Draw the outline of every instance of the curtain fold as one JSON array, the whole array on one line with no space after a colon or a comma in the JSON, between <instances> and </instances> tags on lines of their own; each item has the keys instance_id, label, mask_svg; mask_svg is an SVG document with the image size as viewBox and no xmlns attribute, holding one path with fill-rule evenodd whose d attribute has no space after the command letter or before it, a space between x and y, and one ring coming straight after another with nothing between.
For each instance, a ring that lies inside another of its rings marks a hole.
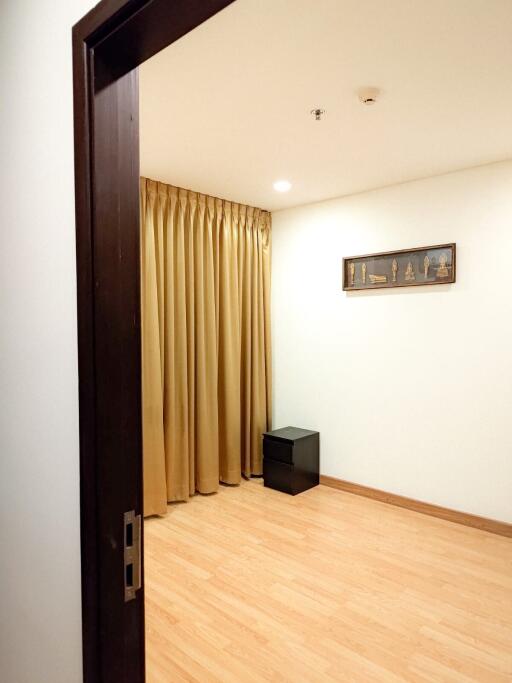
<instances>
[{"instance_id":1,"label":"curtain fold","mask_svg":"<svg viewBox=\"0 0 512 683\"><path fill-rule=\"evenodd\" d=\"M270 310L270 255L271 215L267 212L141 178L141 267L144 508L144 515L165 514L168 501L185 500L196 492L211 493L218 489L219 483L238 484L242 478L262 474L261 433L270 427L271 403Z\"/></svg>"}]
</instances>

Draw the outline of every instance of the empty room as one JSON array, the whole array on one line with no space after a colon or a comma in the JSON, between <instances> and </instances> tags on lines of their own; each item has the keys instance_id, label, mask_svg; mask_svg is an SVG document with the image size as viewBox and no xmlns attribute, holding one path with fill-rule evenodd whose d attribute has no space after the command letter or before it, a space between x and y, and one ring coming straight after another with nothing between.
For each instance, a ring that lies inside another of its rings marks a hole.
<instances>
[{"instance_id":1,"label":"empty room","mask_svg":"<svg viewBox=\"0 0 512 683\"><path fill-rule=\"evenodd\" d=\"M2 210L2 248L5 303L2 378L2 564L6 586L0 643L0 679L9 683L388 683L510 683L512 679L512 161L512 4L507 0L126 0L74 0L66 7L43 0L40 7L2 7L8 114L2 138L10 168Z\"/></svg>"}]
</instances>

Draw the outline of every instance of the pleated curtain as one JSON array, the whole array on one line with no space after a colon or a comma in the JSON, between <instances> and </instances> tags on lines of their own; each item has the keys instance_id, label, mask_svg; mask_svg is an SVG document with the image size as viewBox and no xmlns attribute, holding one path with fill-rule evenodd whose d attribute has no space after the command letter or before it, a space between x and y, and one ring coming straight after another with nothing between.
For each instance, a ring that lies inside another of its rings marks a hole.
<instances>
[{"instance_id":1,"label":"pleated curtain","mask_svg":"<svg viewBox=\"0 0 512 683\"><path fill-rule=\"evenodd\" d=\"M165 514L167 502L185 500L196 492L211 493L218 489L219 483L238 484L242 478L262 474L261 433L270 427L271 399L270 313L270 257L271 215L267 212L143 178L141 182L141 270L144 502L144 515Z\"/></svg>"}]
</instances>

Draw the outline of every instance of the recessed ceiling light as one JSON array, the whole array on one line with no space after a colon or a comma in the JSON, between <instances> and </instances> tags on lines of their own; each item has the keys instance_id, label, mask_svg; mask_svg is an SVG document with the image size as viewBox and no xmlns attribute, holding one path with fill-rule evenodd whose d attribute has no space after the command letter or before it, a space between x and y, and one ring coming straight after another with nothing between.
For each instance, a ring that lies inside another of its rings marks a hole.
<instances>
[{"instance_id":1,"label":"recessed ceiling light","mask_svg":"<svg viewBox=\"0 0 512 683\"><path fill-rule=\"evenodd\" d=\"M273 188L278 192L285 193L283 192L287 192L291 189L291 185L292 186L290 182L286 180L279 180L273 183Z\"/></svg>"}]
</instances>

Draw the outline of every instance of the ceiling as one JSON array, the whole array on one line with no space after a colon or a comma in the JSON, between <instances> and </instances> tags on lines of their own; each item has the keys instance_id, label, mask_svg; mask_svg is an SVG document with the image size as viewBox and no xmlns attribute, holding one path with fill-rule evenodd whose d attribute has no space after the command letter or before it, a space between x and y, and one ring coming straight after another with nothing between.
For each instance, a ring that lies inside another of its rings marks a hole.
<instances>
[{"instance_id":1,"label":"ceiling","mask_svg":"<svg viewBox=\"0 0 512 683\"><path fill-rule=\"evenodd\" d=\"M512 0L252 0L238 0L233 4L140 67L141 173L145 176L212 195L272 210L344 195L512 157ZM377 86L383 93L372 107L361 104L356 93L361 86ZM277 179L288 179L294 185L286 195L275 192L272 186ZM327 110L324 119L318 123L309 113L316 106Z\"/></svg>"}]
</instances>

